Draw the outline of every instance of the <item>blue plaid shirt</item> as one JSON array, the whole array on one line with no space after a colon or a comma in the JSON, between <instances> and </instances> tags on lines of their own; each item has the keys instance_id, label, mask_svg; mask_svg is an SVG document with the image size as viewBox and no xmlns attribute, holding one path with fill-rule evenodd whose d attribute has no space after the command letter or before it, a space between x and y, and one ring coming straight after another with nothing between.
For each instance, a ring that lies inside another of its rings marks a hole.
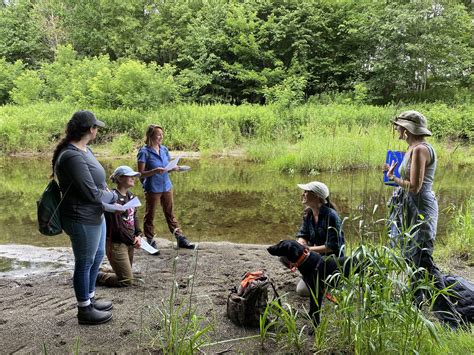
<instances>
[{"instance_id":1,"label":"blue plaid shirt","mask_svg":"<svg viewBox=\"0 0 474 355\"><path fill-rule=\"evenodd\" d=\"M305 239L308 243L309 246L318 246L325 245L326 247L331 249L336 256L344 256L344 251L342 247L345 245L344 234L342 230L342 223L340 218L335 210L325 205L322 205L319 211L317 224L315 222L313 216L313 211L309 208L306 209L300 229L297 233L296 237Z\"/></svg>"}]
</instances>

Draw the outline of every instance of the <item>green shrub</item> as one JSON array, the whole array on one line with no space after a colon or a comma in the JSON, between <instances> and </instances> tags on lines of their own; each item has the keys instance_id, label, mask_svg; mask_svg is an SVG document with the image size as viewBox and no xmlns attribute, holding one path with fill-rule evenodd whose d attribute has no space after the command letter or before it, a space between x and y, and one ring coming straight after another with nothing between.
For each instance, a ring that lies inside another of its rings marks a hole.
<instances>
[{"instance_id":1,"label":"green shrub","mask_svg":"<svg viewBox=\"0 0 474 355\"><path fill-rule=\"evenodd\" d=\"M358 83L354 85L354 101L361 104L366 102L368 98L368 90L367 85L366 85L363 83Z\"/></svg>"},{"instance_id":2,"label":"green shrub","mask_svg":"<svg viewBox=\"0 0 474 355\"><path fill-rule=\"evenodd\" d=\"M287 108L294 105L300 104L303 102L305 95L304 91L306 86L307 82L305 78L300 76L290 76L285 78L282 83L266 89L264 91L265 98L267 103L272 103L282 107L283 108Z\"/></svg>"},{"instance_id":3,"label":"green shrub","mask_svg":"<svg viewBox=\"0 0 474 355\"><path fill-rule=\"evenodd\" d=\"M52 101L56 100L60 101L66 99L70 94L71 77L72 77L71 71L78 63L77 54L70 44L66 46L59 46L55 54L55 62L43 64L40 70L41 77L44 78L45 84L45 89L43 95L43 99L46 101Z\"/></svg>"},{"instance_id":4,"label":"green shrub","mask_svg":"<svg viewBox=\"0 0 474 355\"><path fill-rule=\"evenodd\" d=\"M128 135L122 134L117 136L112 140L111 147L112 152L117 155L123 155L131 153L134 149L134 142Z\"/></svg>"},{"instance_id":5,"label":"green shrub","mask_svg":"<svg viewBox=\"0 0 474 355\"><path fill-rule=\"evenodd\" d=\"M40 100L41 95L44 88L44 83L42 79L38 77L38 73L36 71L26 70L17 77L13 82L14 88L10 92L10 96L13 102L20 105L26 105Z\"/></svg>"},{"instance_id":6,"label":"green shrub","mask_svg":"<svg viewBox=\"0 0 474 355\"><path fill-rule=\"evenodd\" d=\"M70 69L69 89L63 100L84 107L97 102L97 106L103 108L111 108L114 104L114 100L111 81L112 81L112 74L115 64L111 63L107 56L85 58L78 62Z\"/></svg>"},{"instance_id":7,"label":"green shrub","mask_svg":"<svg viewBox=\"0 0 474 355\"><path fill-rule=\"evenodd\" d=\"M19 76L23 69L23 63L20 61L16 61L15 63L11 63L7 62L5 58L0 58L0 105L5 104L10 101L10 92L14 86L14 80Z\"/></svg>"},{"instance_id":8,"label":"green shrub","mask_svg":"<svg viewBox=\"0 0 474 355\"><path fill-rule=\"evenodd\" d=\"M117 101L118 105L128 108L132 108L146 110L157 108L161 105L179 100L179 93L178 86L173 77L173 67L168 65L161 67L154 64L146 65L137 61L127 60L118 66L113 81L113 88Z\"/></svg>"}]
</instances>

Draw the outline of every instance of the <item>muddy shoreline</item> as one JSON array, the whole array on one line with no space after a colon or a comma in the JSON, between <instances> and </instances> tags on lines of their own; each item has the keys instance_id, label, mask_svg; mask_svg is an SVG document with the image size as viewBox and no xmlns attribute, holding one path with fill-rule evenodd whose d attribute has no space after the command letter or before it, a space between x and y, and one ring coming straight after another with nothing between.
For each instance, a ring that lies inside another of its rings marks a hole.
<instances>
[{"instance_id":1,"label":"muddy shoreline","mask_svg":"<svg viewBox=\"0 0 474 355\"><path fill-rule=\"evenodd\" d=\"M224 242L215 243L207 242L200 243L198 253L187 250L176 250L173 243L165 239L159 239L158 244L161 254L155 257L139 250L135 255L135 269L141 272L143 281L132 287L120 289L97 287L97 297L112 300L114 305L112 322L96 326L81 326L77 324L75 299L72 286L72 253L70 248L43 248L45 257L36 260L35 268L47 259L59 261L63 267L39 272L26 272L20 277L7 273L0 273L0 339L2 353L43 353L45 349L49 353L72 353L78 345L80 352L117 353L144 353L155 352L152 345L153 337L145 330L158 327L158 308L169 299L171 286L175 280L178 285L179 299L189 301L189 293L197 314L211 321L214 327L209 334L209 341L217 344L200 349L204 353L212 354L226 351L233 353L278 352L278 348L270 342L265 350L261 349L259 339L234 340L257 335L259 329L247 329L235 326L226 316L226 301L229 288L237 284L244 272L263 269L272 277L280 294L287 294L287 301L302 311L308 300L296 296L293 291L299 276L282 267L278 259L269 255L264 245L235 244ZM35 255L34 246L3 246L0 255L15 251L20 258L27 259ZM448 270L471 280L474 268L459 264L447 265ZM190 276L194 273L194 284L191 292ZM176 273L172 272L175 261Z\"/></svg>"},{"instance_id":2,"label":"muddy shoreline","mask_svg":"<svg viewBox=\"0 0 474 355\"><path fill-rule=\"evenodd\" d=\"M53 258L62 257L63 269L24 273L20 277L0 272L0 334L1 352L12 353L41 353L46 348L49 353L72 353L79 338L79 352L122 353L148 352L153 350L150 345L152 340L143 330L157 326L157 309L163 302L167 302L174 278L179 286L179 297L188 301L191 290L188 276L193 275L196 256L197 262L192 299L198 314L213 321L214 329L209 334L211 341L216 342L245 337L258 334L258 329L246 329L235 326L226 318L226 301L229 288L237 284L243 272L265 268L275 280L280 290L293 289L297 275L288 273L275 258L270 256L263 245L243 245L228 243L200 243L198 253L187 250L177 250L169 240L160 239L158 245L161 252L160 256L152 256L140 250L135 255L134 269L142 273L143 281L132 287L120 289L97 287L97 297L112 300L114 305L112 322L96 326L81 326L77 324L75 299L72 286L72 254L69 248L48 248L46 252ZM259 347L258 339L251 341L232 341L201 349L208 354L226 350L248 352ZM27 248L22 257L26 259L28 254L34 254L31 246L3 246L2 250ZM171 271L177 255L176 274Z\"/></svg>"}]
</instances>

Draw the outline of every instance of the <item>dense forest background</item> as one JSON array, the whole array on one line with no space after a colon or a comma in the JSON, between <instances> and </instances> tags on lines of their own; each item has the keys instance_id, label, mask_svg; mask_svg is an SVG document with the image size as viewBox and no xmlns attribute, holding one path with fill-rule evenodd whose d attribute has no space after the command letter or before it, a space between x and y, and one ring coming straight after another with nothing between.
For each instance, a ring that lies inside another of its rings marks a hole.
<instances>
[{"instance_id":1,"label":"dense forest background","mask_svg":"<svg viewBox=\"0 0 474 355\"><path fill-rule=\"evenodd\" d=\"M306 102L356 102L374 104L441 101L448 104L472 103L474 89L473 60L473 5L471 1L423 0L372 1L366 0L251 0L247 1L163 0L3 0L0 4L0 104L14 103L21 105L37 102L60 101L106 109L122 108L153 109L167 103L226 103L235 104L254 103L265 104L277 102L285 106Z\"/></svg>"}]
</instances>

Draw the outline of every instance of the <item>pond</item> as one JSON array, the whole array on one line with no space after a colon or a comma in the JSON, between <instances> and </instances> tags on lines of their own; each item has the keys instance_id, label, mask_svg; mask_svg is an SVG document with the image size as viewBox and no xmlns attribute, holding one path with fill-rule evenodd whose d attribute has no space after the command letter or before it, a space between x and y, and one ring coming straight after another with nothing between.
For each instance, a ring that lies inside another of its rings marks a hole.
<instances>
[{"instance_id":1,"label":"pond","mask_svg":"<svg viewBox=\"0 0 474 355\"><path fill-rule=\"evenodd\" d=\"M182 158L180 163L191 166L191 171L172 173L176 214L184 232L193 241L226 241L244 243L269 244L288 237L293 238L301 221L303 208L300 202L301 191L295 184L318 180L325 182L330 188L332 200L336 205L341 216L347 218L344 225L347 242L357 243L379 239L384 224L382 220L386 215L386 203L392 188L383 185L381 172L364 170L339 173L322 173L316 176L281 173L259 164L247 162L240 158L211 158L198 159ZM50 172L49 159L21 158L0 158L2 173L0 180L0 244L25 244L39 246L69 246L68 237L64 234L52 237L41 236L36 227L36 201L47 183ZM448 207L452 205L460 206L472 193L469 181L472 177L470 169L452 171L440 169L434 188L440 204L440 216L438 230L439 239L444 237L451 214ZM135 159L106 159L98 157L109 175L116 166L125 164L135 168ZM156 216L157 235L170 238L162 213ZM138 183L133 190L144 203L142 187ZM139 211L141 223L144 211L143 206Z\"/></svg>"}]
</instances>

